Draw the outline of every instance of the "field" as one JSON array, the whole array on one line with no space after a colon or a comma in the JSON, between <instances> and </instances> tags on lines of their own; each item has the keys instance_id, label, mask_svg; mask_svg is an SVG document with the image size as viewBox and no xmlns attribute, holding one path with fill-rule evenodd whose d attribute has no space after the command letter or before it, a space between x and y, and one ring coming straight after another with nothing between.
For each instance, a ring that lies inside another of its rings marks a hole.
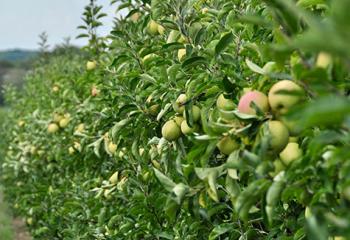
<instances>
[{"instance_id":1,"label":"field","mask_svg":"<svg viewBox=\"0 0 350 240\"><path fill-rule=\"evenodd\" d=\"M4 93L6 108L1 114L0 144L1 182L4 187L4 198L15 215L24 218L33 239L113 239L244 240L253 239L310 240L350 239L350 51L350 21L348 17L349 1L299 0L220 0L202 1L168 0L117 0L111 1L117 11L113 30L106 37L97 34L105 14L96 0L91 0L83 12L80 38L87 38L88 44L80 49L64 44L52 52L41 51L32 61L30 71L25 73L24 87L19 88L7 84Z\"/></svg>"}]
</instances>

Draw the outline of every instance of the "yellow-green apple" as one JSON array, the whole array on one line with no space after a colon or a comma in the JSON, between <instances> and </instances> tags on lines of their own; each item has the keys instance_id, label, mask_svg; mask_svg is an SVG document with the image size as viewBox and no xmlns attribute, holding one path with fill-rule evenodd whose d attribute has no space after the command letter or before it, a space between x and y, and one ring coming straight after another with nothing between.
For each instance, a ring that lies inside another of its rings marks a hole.
<instances>
[{"instance_id":1,"label":"yellow-green apple","mask_svg":"<svg viewBox=\"0 0 350 240\"><path fill-rule=\"evenodd\" d=\"M184 58L186 54L186 49L184 48L180 49L179 49L177 54L179 62L180 60L181 62L183 58Z\"/></svg>"},{"instance_id":2,"label":"yellow-green apple","mask_svg":"<svg viewBox=\"0 0 350 240\"><path fill-rule=\"evenodd\" d=\"M290 108L297 104L301 100L303 92L303 89L298 85L292 81L288 80L281 80L273 85L270 90L268 96L268 100L271 108L274 112L279 114L283 114L287 113Z\"/></svg>"},{"instance_id":3,"label":"yellow-green apple","mask_svg":"<svg viewBox=\"0 0 350 240\"><path fill-rule=\"evenodd\" d=\"M174 101L173 107L174 111L180 114L183 114L185 107L184 105L187 101L187 96L184 94L180 94L175 102Z\"/></svg>"},{"instance_id":4,"label":"yellow-green apple","mask_svg":"<svg viewBox=\"0 0 350 240\"><path fill-rule=\"evenodd\" d=\"M181 135L181 130L180 128L175 121L176 120L169 120L163 125L162 130L162 135L166 140L171 141L177 140Z\"/></svg>"},{"instance_id":5,"label":"yellow-green apple","mask_svg":"<svg viewBox=\"0 0 350 240\"><path fill-rule=\"evenodd\" d=\"M93 70L95 69L97 65L96 61L87 61L86 66L87 70L90 70L88 71Z\"/></svg>"},{"instance_id":6,"label":"yellow-green apple","mask_svg":"<svg viewBox=\"0 0 350 240\"><path fill-rule=\"evenodd\" d=\"M270 149L274 151L275 152L279 152L285 148L285 147L288 143L289 137L289 133L287 128L282 122L274 120L272 120L268 122L268 128L270 136L269 145Z\"/></svg>"},{"instance_id":7,"label":"yellow-green apple","mask_svg":"<svg viewBox=\"0 0 350 240\"><path fill-rule=\"evenodd\" d=\"M316 66L322 68L326 68L331 65L332 61L332 56L329 54L325 52L320 52L317 57L316 64Z\"/></svg>"},{"instance_id":8,"label":"yellow-green apple","mask_svg":"<svg viewBox=\"0 0 350 240\"><path fill-rule=\"evenodd\" d=\"M54 133L58 131L59 129L58 125L55 123L50 123L48 126L47 131L50 133Z\"/></svg>"},{"instance_id":9,"label":"yellow-green apple","mask_svg":"<svg viewBox=\"0 0 350 240\"><path fill-rule=\"evenodd\" d=\"M282 162L287 166L293 161L297 160L298 159L302 156L302 151L299 146L299 144L294 142L291 142L287 144L287 145L279 155Z\"/></svg>"},{"instance_id":10,"label":"yellow-green apple","mask_svg":"<svg viewBox=\"0 0 350 240\"><path fill-rule=\"evenodd\" d=\"M219 109L226 111L229 111L234 110L236 106L235 106L234 102L230 99L225 98L223 93L217 98L216 105Z\"/></svg>"},{"instance_id":11,"label":"yellow-green apple","mask_svg":"<svg viewBox=\"0 0 350 240\"><path fill-rule=\"evenodd\" d=\"M228 155L230 154L235 150L239 148L239 145L236 140L231 138L230 136L224 136L217 144L217 146L221 153L226 154L224 155Z\"/></svg>"},{"instance_id":12,"label":"yellow-green apple","mask_svg":"<svg viewBox=\"0 0 350 240\"><path fill-rule=\"evenodd\" d=\"M201 116L201 110L198 106L194 105L192 107L192 117L194 122L198 122L200 120ZM183 115L184 119L186 119L186 115L184 110Z\"/></svg>"}]
</instances>

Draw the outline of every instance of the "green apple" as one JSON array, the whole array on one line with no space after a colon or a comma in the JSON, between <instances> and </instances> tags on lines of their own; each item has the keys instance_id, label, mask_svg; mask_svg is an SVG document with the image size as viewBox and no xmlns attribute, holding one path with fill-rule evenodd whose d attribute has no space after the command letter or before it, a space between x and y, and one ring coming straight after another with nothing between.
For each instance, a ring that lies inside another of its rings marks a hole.
<instances>
[{"instance_id":1,"label":"green apple","mask_svg":"<svg viewBox=\"0 0 350 240\"><path fill-rule=\"evenodd\" d=\"M174 120L179 127L180 127L182 122L184 121L184 117L180 116L176 116L175 115Z\"/></svg>"},{"instance_id":2,"label":"green apple","mask_svg":"<svg viewBox=\"0 0 350 240\"><path fill-rule=\"evenodd\" d=\"M165 29L162 25L158 24L158 26L157 30L160 35L163 35L165 31Z\"/></svg>"},{"instance_id":3,"label":"green apple","mask_svg":"<svg viewBox=\"0 0 350 240\"><path fill-rule=\"evenodd\" d=\"M303 93L303 89L298 85L292 81L288 80L281 80L273 85L270 90L268 96L268 100L271 108L274 112L279 114L283 114L287 113L289 109L298 103L301 99L301 94ZM284 93L280 92L282 91L286 91ZM289 91L292 94L288 94ZM294 95L297 93L299 95Z\"/></svg>"},{"instance_id":4,"label":"green apple","mask_svg":"<svg viewBox=\"0 0 350 240\"><path fill-rule=\"evenodd\" d=\"M55 123L51 123L49 124L47 129L48 133L54 133L58 131L59 129L58 125Z\"/></svg>"},{"instance_id":5,"label":"green apple","mask_svg":"<svg viewBox=\"0 0 350 240\"><path fill-rule=\"evenodd\" d=\"M147 30L149 34L153 35L157 35L159 32L158 33L158 28L159 24L152 19L149 22L147 28L148 26Z\"/></svg>"},{"instance_id":6,"label":"green apple","mask_svg":"<svg viewBox=\"0 0 350 240\"><path fill-rule=\"evenodd\" d=\"M218 98L217 99L216 104L217 108L218 108L225 111L230 111L234 110L236 106L232 100L230 99L225 98L224 95L225 94L220 94Z\"/></svg>"},{"instance_id":7,"label":"green apple","mask_svg":"<svg viewBox=\"0 0 350 240\"><path fill-rule=\"evenodd\" d=\"M270 139L269 143L270 149L274 151L275 152L279 152L285 148L285 147L288 143L289 137L289 133L287 128L283 123L279 121L272 120L268 122L268 127L270 135Z\"/></svg>"},{"instance_id":8,"label":"green apple","mask_svg":"<svg viewBox=\"0 0 350 240\"><path fill-rule=\"evenodd\" d=\"M150 115L154 116L157 116L159 111L159 106L160 108L159 104L153 104L155 105L151 105L148 109L147 111Z\"/></svg>"},{"instance_id":9,"label":"green apple","mask_svg":"<svg viewBox=\"0 0 350 240\"><path fill-rule=\"evenodd\" d=\"M167 43L171 43L176 42L180 35L179 31L175 30L171 30L169 34L167 39Z\"/></svg>"},{"instance_id":10,"label":"green apple","mask_svg":"<svg viewBox=\"0 0 350 240\"><path fill-rule=\"evenodd\" d=\"M192 107L192 117L194 122L198 122L200 120L201 116L201 110L198 106L194 105ZM184 119L186 119L186 115L184 110L183 115Z\"/></svg>"},{"instance_id":11,"label":"green apple","mask_svg":"<svg viewBox=\"0 0 350 240\"><path fill-rule=\"evenodd\" d=\"M195 132L198 132L199 128L198 124L194 124L192 128L188 125L186 121L182 121L181 126L181 132L186 135L191 134Z\"/></svg>"},{"instance_id":12,"label":"green apple","mask_svg":"<svg viewBox=\"0 0 350 240\"><path fill-rule=\"evenodd\" d=\"M65 128L68 124L70 120L68 117L64 117L59 121L59 125L61 128Z\"/></svg>"},{"instance_id":13,"label":"green apple","mask_svg":"<svg viewBox=\"0 0 350 240\"><path fill-rule=\"evenodd\" d=\"M233 139L229 136L224 136L217 144L217 146L221 153L227 155L231 154L235 149L236 151L239 147L239 145L236 140Z\"/></svg>"},{"instance_id":14,"label":"green apple","mask_svg":"<svg viewBox=\"0 0 350 240\"><path fill-rule=\"evenodd\" d=\"M169 120L163 125L162 130L162 135L166 140L171 141L177 140L181 135L181 130L180 128L174 120Z\"/></svg>"},{"instance_id":15,"label":"green apple","mask_svg":"<svg viewBox=\"0 0 350 240\"><path fill-rule=\"evenodd\" d=\"M246 93L245 93L240 99L238 106L238 111L242 113L253 115L257 114L255 109L251 106L252 102L254 102L257 107L264 113L268 112L269 108L268 100L267 96L263 93L258 91L250 91Z\"/></svg>"},{"instance_id":16,"label":"green apple","mask_svg":"<svg viewBox=\"0 0 350 240\"><path fill-rule=\"evenodd\" d=\"M86 66L87 70L90 70L88 71L93 70L95 69L97 65L96 61L87 61Z\"/></svg>"},{"instance_id":17,"label":"green apple","mask_svg":"<svg viewBox=\"0 0 350 240\"><path fill-rule=\"evenodd\" d=\"M174 101L173 107L174 111L180 114L183 114L185 107L184 105L187 101L187 96L184 94L180 94L175 102Z\"/></svg>"},{"instance_id":18,"label":"green apple","mask_svg":"<svg viewBox=\"0 0 350 240\"><path fill-rule=\"evenodd\" d=\"M118 183L119 173L117 170L115 173L113 173L109 179L109 182L112 184L117 184Z\"/></svg>"},{"instance_id":19,"label":"green apple","mask_svg":"<svg viewBox=\"0 0 350 240\"><path fill-rule=\"evenodd\" d=\"M179 61L183 61L182 60L186 55L186 49L182 48L183 49L179 49L177 54L178 58Z\"/></svg>"},{"instance_id":20,"label":"green apple","mask_svg":"<svg viewBox=\"0 0 350 240\"><path fill-rule=\"evenodd\" d=\"M287 145L279 155L282 162L287 166L293 161L294 161L302 157L302 151L299 146L299 144L294 142L291 142L287 144Z\"/></svg>"},{"instance_id":21,"label":"green apple","mask_svg":"<svg viewBox=\"0 0 350 240\"><path fill-rule=\"evenodd\" d=\"M322 68L326 68L332 64L332 56L329 54L325 52L320 52L317 57L316 64L317 67Z\"/></svg>"}]
</instances>

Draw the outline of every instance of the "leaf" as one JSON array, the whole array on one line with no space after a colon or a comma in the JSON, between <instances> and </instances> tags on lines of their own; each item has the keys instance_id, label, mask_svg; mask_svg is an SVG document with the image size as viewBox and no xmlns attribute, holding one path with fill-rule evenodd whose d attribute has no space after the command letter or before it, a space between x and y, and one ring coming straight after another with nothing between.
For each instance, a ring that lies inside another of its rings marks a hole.
<instances>
[{"instance_id":1,"label":"leaf","mask_svg":"<svg viewBox=\"0 0 350 240\"><path fill-rule=\"evenodd\" d=\"M130 122L130 119L126 118L128 119L124 119L116 123L115 124L111 129L111 135L113 140L116 140L117 138L117 136L118 132Z\"/></svg>"},{"instance_id":2,"label":"leaf","mask_svg":"<svg viewBox=\"0 0 350 240\"><path fill-rule=\"evenodd\" d=\"M155 174L157 178L163 186L164 186L167 191L172 192L174 188L176 185L176 183L175 183L169 178L159 171L158 169L154 168L153 169Z\"/></svg>"},{"instance_id":3,"label":"leaf","mask_svg":"<svg viewBox=\"0 0 350 240\"><path fill-rule=\"evenodd\" d=\"M182 66L182 68L186 69L194 67L200 65L208 65L208 62L206 58L199 56L194 56L196 57L192 57L187 59L183 62L181 66Z\"/></svg>"},{"instance_id":4,"label":"leaf","mask_svg":"<svg viewBox=\"0 0 350 240\"><path fill-rule=\"evenodd\" d=\"M209 235L208 240L214 240L216 239L223 234L229 232L233 230L232 228L232 224L230 223L224 223L219 225L218 225L214 227L212 231L211 231Z\"/></svg>"},{"instance_id":5,"label":"leaf","mask_svg":"<svg viewBox=\"0 0 350 240\"><path fill-rule=\"evenodd\" d=\"M248 59L245 60L245 61L247 65L249 68L250 69L254 72L264 75L266 74L264 70L265 69L263 69Z\"/></svg>"},{"instance_id":6,"label":"leaf","mask_svg":"<svg viewBox=\"0 0 350 240\"><path fill-rule=\"evenodd\" d=\"M233 42L234 36L232 33L233 32L229 32L225 34L224 34L216 45L215 48L215 54L218 55L224 50Z\"/></svg>"}]
</instances>

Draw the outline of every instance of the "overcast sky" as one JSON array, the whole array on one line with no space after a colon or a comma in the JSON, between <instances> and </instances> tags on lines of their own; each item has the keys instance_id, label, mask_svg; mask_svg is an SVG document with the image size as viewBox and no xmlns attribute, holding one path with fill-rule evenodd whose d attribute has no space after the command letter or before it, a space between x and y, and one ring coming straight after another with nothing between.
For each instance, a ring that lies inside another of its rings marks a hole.
<instances>
[{"instance_id":1,"label":"overcast sky","mask_svg":"<svg viewBox=\"0 0 350 240\"><path fill-rule=\"evenodd\" d=\"M63 38L67 37L71 37L71 42L76 45L83 45L86 40L78 40L74 38L82 31L75 28L82 23L81 16L84 10L84 6L88 4L90 0L0 0L0 50L17 48L28 49L38 49L38 35L44 31L48 32L48 43L52 46L63 42ZM110 17L103 19L106 24L101 30L101 34L108 32L112 25L113 13L116 8L115 4L112 8L109 4L111 0L97 0L98 4L104 5L103 12L108 13Z\"/></svg>"}]
</instances>

